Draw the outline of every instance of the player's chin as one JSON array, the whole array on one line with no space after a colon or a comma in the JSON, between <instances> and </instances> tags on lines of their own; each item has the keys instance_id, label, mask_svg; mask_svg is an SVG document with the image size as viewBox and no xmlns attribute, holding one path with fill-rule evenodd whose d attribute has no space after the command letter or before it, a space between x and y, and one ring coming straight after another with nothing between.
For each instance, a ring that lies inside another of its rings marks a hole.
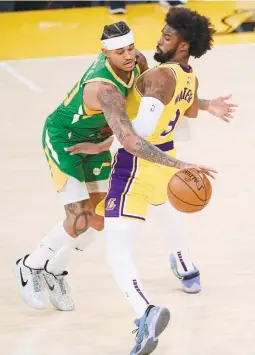
<instances>
[{"instance_id":1,"label":"player's chin","mask_svg":"<svg viewBox=\"0 0 255 355\"><path fill-rule=\"evenodd\" d=\"M129 72L134 70L135 64L135 62L131 62L131 63L124 64L122 70Z\"/></svg>"},{"instance_id":2,"label":"player's chin","mask_svg":"<svg viewBox=\"0 0 255 355\"><path fill-rule=\"evenodd\" d=\"M158 52L160 51L156 52L155 52L153 57L155 61L160 62L158 63L162 63L164 58L163 57L162 52Z\"/></svg>"}]
</instances>

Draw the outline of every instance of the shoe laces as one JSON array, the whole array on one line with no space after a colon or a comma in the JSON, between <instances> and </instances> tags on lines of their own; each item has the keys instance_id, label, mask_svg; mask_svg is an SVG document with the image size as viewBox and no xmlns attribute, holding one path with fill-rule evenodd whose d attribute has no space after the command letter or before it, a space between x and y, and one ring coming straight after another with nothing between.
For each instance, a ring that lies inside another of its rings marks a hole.
<instances>
[{"instance_id":1,"label":"shoe laces","mask_svg":"<svg viewBox=\"0 0 255 355\"><path fill-rule=\"evenodd\" d=\"M42 283L41 274L41 270L31 270L33 283L33 287L35 292L41 292L42 290Z\"/></svg>"},{"instance_id":2,"label":"shoe laces","mask_svg":"<svg viewBox=\"0 0 255 355\"><path fill-rule=\"evenodd\" d=\"M136 342L137 344L141 344L144 338L144 336L148 331L148 327L145 321L145 319L143 323L141 323L140 319L136 319L134 322L137 327L139 328L134 329L132 332L132 334L135 334Z\"/></svg>"},{"instance_id":3,"label":"shoe laces","mask_svg":"<svg viewBox=\"0 0 255 355\"><path fill-rule=\"evenodd\" d=\"M135 319L135 321L134 322L137 327L137 328L132 331L132 334L135 334L135 338L139 337L138 336L139 331L140 319Z\"/></svg>"},{"instance_id":4,"label":"shoe laces","mask_svg":"<svg viewBox=\"0 0 255 355\"><path fill-rule=\"evenodd\" d=\"M65 283L64 276L66 275L62 275L60 276L55 276L57 282L58 282L60 289L62 295L66 294L67 292L68 287L66 281Z\"/></svg>"}]
</instances>

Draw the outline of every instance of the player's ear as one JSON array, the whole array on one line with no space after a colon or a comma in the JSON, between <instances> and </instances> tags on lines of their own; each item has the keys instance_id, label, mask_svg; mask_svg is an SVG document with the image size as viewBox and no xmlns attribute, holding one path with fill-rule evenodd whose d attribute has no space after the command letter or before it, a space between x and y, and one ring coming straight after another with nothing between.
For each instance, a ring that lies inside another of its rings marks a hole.
<instances>
[{"instance_id":1,"label":"player's ear","mask_svg":"<svg viewBox=\"0 0 255 355\"><path fill-rule=\"evenodd\" d=\"M189 50L189 44L186 42L181 42L179 45L179 50L183 52L185 52Z\"/></svg>"},{"instance_id":2,"label":"player's ear","mask_svg":"<svg viewBox=\"0 0 255 355\"><path fill-rule=\"evenodd\" d=\"M108 52L105 48L103 48L101 49L106 58L108 58L108 54L107 56Z\"/></svg>"}]
</instances>

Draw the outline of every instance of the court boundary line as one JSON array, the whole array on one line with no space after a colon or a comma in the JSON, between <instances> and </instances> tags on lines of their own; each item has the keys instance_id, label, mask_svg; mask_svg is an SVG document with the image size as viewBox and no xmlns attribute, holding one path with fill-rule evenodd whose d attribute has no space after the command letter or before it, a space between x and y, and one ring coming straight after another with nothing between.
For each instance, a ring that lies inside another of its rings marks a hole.
<instances>
[{"instance_id":1,"label":"court boundary line","mask_svg":"<svg viewBox=\"0 0 255 355\"><path fill-rule=\"evenodd\" d=\"M32 91L37 93L41 93L44 91L32 81L25 76L21 74L8 63L4 62L0 62L0 68L2 68L9 74L29 88Z\"/></svg>"}]
</instances>

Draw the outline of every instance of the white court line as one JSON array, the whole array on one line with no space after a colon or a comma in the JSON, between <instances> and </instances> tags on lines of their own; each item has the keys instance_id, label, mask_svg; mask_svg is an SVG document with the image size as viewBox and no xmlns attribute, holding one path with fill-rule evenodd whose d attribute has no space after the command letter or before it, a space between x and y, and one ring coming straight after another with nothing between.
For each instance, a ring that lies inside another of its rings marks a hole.
<instances>
[{"instance_id":1,"label":"white court line","mask_svg":"<svg viewBox=\"0 0 255 355\"><path fill-rule=\"evenodd\" d=\"M19 73L8 64L9 63L4 62L0 62L0 67L4 68L3 69L14 77L28 87L33 91L38 93L42 93L43 90L32 82L32 81L27 78Z\"/></svg>"}]
</instances>

